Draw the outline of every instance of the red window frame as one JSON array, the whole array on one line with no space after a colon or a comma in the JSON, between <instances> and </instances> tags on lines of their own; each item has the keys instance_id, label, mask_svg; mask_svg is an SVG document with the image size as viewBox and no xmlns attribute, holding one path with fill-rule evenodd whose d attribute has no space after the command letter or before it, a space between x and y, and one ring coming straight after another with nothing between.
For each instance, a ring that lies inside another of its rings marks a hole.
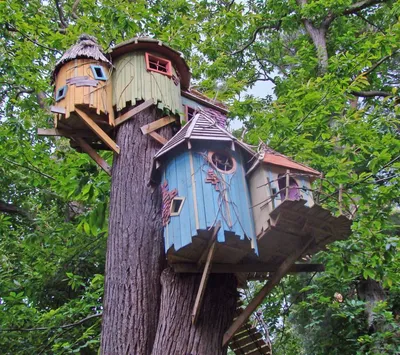
<instances>
[{"instance_id":1,"label":"red window frame","mask_svg":"<svg viewBox=\"0 0 400 355\"><path fill-rule=\"evenodd\" d=\"M193 118L196 113L196 109L190 106L186 105L185 106L185 117L187 122L188 122Z\"/></svg>"},{"instance_id":2,"label":"red window frame","mask_svg":"<svg viewBox=\"0 0 400 355\"><path fill-rule=\"evenodd\" d=\"M146 52L145 54L146 64L146 68L148 71L152 71L165 75L169 77L172 77L172 68L171 61L168 60L164 58L161 58ZM161 68L162 70L159 69Z\"/></svg>"}]
</instances>

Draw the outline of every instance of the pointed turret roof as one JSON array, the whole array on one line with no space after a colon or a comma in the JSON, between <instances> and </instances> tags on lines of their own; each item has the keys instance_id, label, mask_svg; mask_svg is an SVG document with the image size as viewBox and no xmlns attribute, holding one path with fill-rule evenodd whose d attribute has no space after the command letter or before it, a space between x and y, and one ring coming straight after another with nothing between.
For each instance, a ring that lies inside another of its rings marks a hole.
<instances>
[{"instance_id":1,"label":"pointed turret roof","mask_svg":"<svg viewBox=\"0 0 400 355\"><path fill-rule=\"evenodd\" d=\"M229 132L218 124L211 114L206 111L202 110L194 116L194 118L190 121L158 151L154 158L156 160L177 146L188 141L198 140L221 141L232 142L240 147L251 155L254 155L255 153L250 146L240 141Z\"/></svg>"},{"instance_id":2,"label":"pointed turret roof","mask_svg":"<svg viewBox=\"0 0 400 355\"><path fill-rule=\"evenodd\" d=\"M97 61L101 61L106 63L111 66L111 62L109 60L105 55L101 47L97 42L96 38L87 34L82 34L74 45L69 48L57 62L54 69L53 74L53 79L62 65L67 62L75 59L86 58L91 58Z\"/></svg>"},{"instance_id":3,"label":"pointed turret roof","mask_svg":"<svg viewBox=\"0 0 400 355\"><path fill-rule=\"evenodd\" d=\"M154 176L156 168L156 162L160 160L166 154L182 144L195 141L216 141L229 142L234 145L240 147L249 157L253 157L255 153L250 146L240 141L229 132L218 124L216 120L213 117L211 113L205 110L201 110L189 122L158 151L154 158L153 170L152 171L152 176Z\"/></svg>"}]
</instances>

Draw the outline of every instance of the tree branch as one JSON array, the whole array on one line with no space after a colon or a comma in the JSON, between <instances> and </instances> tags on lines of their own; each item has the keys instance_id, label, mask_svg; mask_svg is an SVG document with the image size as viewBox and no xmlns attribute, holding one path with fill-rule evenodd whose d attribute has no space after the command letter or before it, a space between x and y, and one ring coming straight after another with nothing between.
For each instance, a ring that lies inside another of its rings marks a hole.
<instances>
[{"instance_id":1,"label":"tree branch","mask_svg":"<svg viewBox=\"0 0 400 355\"><path fill-rule=\"evenodd\" d=\"M6 28L10 31L19 33L26 39L32 43L38 46L51 51L61 54L61 52L60 51L53 48L51 48L37 42L36 40L32 39L27 35L21 31L19 30L14 26L9 23L6 23Z\"/></svg>"},{"instance_id":2,"label":"tree branch","mask_svg":"<svg viewBox=\"0 0 400 355\"><path fill-rule=\"evenodd\" d=\"M367 75L374 71L376 68L387 60L389 59L399 52L400 51L394 51L393 53L382 58L371 66L368 70L362 73L362 75Z\"/></svg>"},{"instance_id":3,"label":"tree branch","mask_svg":"<svg viewBox=\"0 0 400 355\"><path fill-rule=\"evenodd\" d=\"M248 48L251 44L253 44L257 37L257 35L261 30L266 29L270 29L279 30L282 22L282 20L279 20L277 24L271 25L264 25L260 26L253 32L252 39L243 47L242 48L231 53L233 55L235 55L242 52Z\"/></svg>"},{"instance_id":4,"label":"tree branch","mask_svg":"<svg viewBox=\"0 0 400 355\"><path fill-rule=\"evenodd\" d=\"M342 14L345 15L353 14L372 6L376 5L380 3L388 2L388 0L362 0L364 1L360 1L351 5L346 9L344 10Z\"/></svg>"},{"instance_id":5,"label":"tree branch","mask_svg":"<svg viewBox=\"0 0 400 355\"><path fill-rule=\"evenodd\" d=\"M59 0L55 0L55 3L59 17L60 22L61 26L61 28L65 30L68 26L64 15L63 10L59 2Z\"/></svg>"},{"instance_id":6,"label":"tree branch","mask_svg":"<svg viewBox=\"0 0 400 355\"><path fill-rule=\"evenodd\" d=\"M42 172L35 167L33 165L32 168L15 162L10 160L6 158L2 158L9 163L26 169L37 173L47 178L54 180L56 180L55 178ZM30 162L29 163L32 165Z\"/></svg>"},{"instance_id":7,"label":"tree branch","mask_svg":"<svg viewBox=\"0 0 400 355\"><path fill-rule=\"evenodd\" d=\"M21 209L13 204L7 203L1 200L0 201L0 212L12 214L17 214L21 215L25 217L28 216L27 212Z\"/></svg>"},{"instance_id":8,"label":"tree branch","mask_svg":"<svg viewBox=\"0 0 400 355\"><path fill-rule=\"evenodd\" d=\"M334 19L335 19L340 16L354 14L369 7L376 5L380 3L386 2L389 0L364 0L355 3L351 5L346 9L342 12L337 14L330 12L327 16L322 22L321 27L327 29Z\"/></svg>"},{"instance_id":9,"label":"tree branch","mask_svg":"<svg viewBox=\"0 0 400 355\"><path fill-rule=\"evenodd\" d=\"M81 0L75 0L73 5L72 8L71 13L72 19L73 17L76 21L79 17L76 13L78 7Z\"/></svg>"},{"instance_id":10,"label":"tree branch","mask_svg":"<svg viewBox=\"0 0 400 355\"><path fill-rule=\"evenodd\" d=\"M365 97L363 98L372 97L387 97L392 96L394 95L390 92L381 91L373 90L371 91L361 91L355 92L357 91L351 91L350 93L355 96L360 97Z\"/></svg>"},{"instance_id":11,"label":"tree branch","mask_svg":"<svg viewBox=\"0 0 400 355\"><path fill-rule=\"evenodd\" d=\"M76 322L75 323L67 324L60 326L47 327L29 328L12 328L0 329L0 332L24 332L39 331L55 329L66 329L74 327L80 325L85 322L91 319L101 317L103 313L101 313L97 314L91 315Z\"/></svg>"}]
</instances>

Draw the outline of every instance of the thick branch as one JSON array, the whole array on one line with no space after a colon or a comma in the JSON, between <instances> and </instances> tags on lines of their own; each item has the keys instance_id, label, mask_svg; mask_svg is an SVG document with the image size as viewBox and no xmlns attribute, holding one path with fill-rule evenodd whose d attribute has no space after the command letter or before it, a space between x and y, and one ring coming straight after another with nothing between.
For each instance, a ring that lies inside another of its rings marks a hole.
<instances>
[{"instance_id":1,"label":"thick branch","mask_svg":"<svg viewBox=\"0 0 400 355\"><path fill-rule=\"evenodd\" d=\"M345 15L355 14L360 11L367 8L375 5L380 3L387 2L387 0L363 0L365 1L360 1L355 3L351 5L340 13L333 14L331 11L323 21L321 25L321 28L323 28L327 29L332 22L332 21L338 17Z\"/></svg>"},{"instance_id":2,"label":"thick branch","mask_svg":"<svg viewBox=\"0 0 400 355\"><path fill-rule=\"evenodd\" d=\"M351 5L346 9L343 11L343 15L347 15L356 13L367 8L375 5L381 3L387 2L389 0L363 0L365 1L360 1Z\"/></svg>"},{"instance_id":3,"label":"thick branch","mask_svg":"<svg viewBox=\"0 0 400 355\"><path fill-rule=\"evenodd\" d=\"M377 91L371 90L373 91L361 91L357 92L355 91L351 91L351 94L358 97L366 97L364 98L371 97L386 97L393 96L393 94L389 92L381 91Z\"/></svg>"},{"instance_id":4,"label":"thick branch","mask_svg":"<svg viewBox=\"0 0 400 355\"><path fill-rule=\"evenodd\" d=\"M76 13L78 7L81 0L75 0L73 5L72 8L71 12L72 18L76 19L80 18L79 17Z\"/></svg>"},{"instance_id":5,"label":"thick branch","mask_svg":"<svg viewBox=\"0 0 400 355\"><path fill-rule=\"evenodd\" d=\"M68 26L64 15L63 10L58 0L55 0L55 3L59 17L60 22L62 29L66 29Z\"/></svg>"},{"instance_id":6,"label":"thick branch","mask_svg":"<svg viewBox=\"0 0 400 355\"><path fill-rule=\"evenodd\" d=\"M2 212L12 214L18 214L23 216L27 216L27 212L14 205L9 203L3 202L5 201L0 200L0 212Z\"/></svg>"}]
</instances>

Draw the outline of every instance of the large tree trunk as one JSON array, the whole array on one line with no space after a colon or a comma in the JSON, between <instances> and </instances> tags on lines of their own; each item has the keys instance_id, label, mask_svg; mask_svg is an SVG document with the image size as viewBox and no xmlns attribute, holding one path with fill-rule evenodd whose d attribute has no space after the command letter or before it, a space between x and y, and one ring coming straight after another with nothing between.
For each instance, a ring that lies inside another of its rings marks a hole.
<instances>
[{"instance_id":1,"label":"large tree trunk","mask_svg":"<svg viewBox=\"0 0 400 355\"><path fill-rule=\"evenodd\" d=\"M119 354L138 354L145 355L151 353L157 327L160 296L160 275L164 265L164 258L161 217L161 189L148 186L153 156L161 146L154 139L141 133L140 127L157 119L157 112L155 108L150 108L138 114L120 127L116 140L121 149L120 155L115 156L112 173L109 226L105 279L105 290L101 348L102 354L110 355ZM165 127L162 133L168 139L172 134L171 127Z\"/></svg>"},{"instance_id":2,"label":"large tree trunk","mask_svg":"<svg viewBox=\"0 0 400 355\"><path fill-rule=\"evenodd\" d=\"M109 226L109 231L105 277L105 290L101 345L101 353L105 355L147 355L151 354L176 355L188 354L209 355L225 354L227 349L222 349L222 337L233 318L237 296L235 276L231 275L210 275L199 320L196 326L191 326L191 313L200 281L200 275L176 275L168 268L164 271L161 279L162 287L162 299L160 279L161 273L166 266L163 248L161 209L162 202L160 188L148 186L152 160L160 145L150 137L142 135L140 127L159 118L155 109L149 109L142 112L121 126L117 134L117 143L121 149L120 156L115 156L112 173ZM160 133L168 139L172 134L171 127L167 126Z\"/></svg>"},{"instance_id":3,"label":"large tree trunk","mask_svg":"<svg viewBox=\"0 0 400 355\"><path fill-rule=\"evenodd\" d=\"M176 274L169 268L164 270L161 277L162 291L159 323L153 350L153 355L219 355L226 354L227 350L222 348L222 342L224 333L232 322L236 306L237 296L237 281L233 274L212 274L208 280L199 318L196 325L192 325L191 314L200 282L201 275L185 274Z\"/></svg>"}]
</instances>

